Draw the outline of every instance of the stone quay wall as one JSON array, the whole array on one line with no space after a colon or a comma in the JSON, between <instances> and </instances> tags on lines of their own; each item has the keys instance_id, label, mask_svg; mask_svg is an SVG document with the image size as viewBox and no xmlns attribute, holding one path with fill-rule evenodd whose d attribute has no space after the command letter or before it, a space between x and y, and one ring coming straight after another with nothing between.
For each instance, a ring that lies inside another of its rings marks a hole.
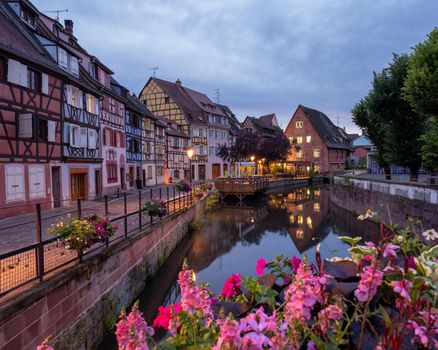
<instances>
[{"instance_id":1,"label":"stone quay wall","mask_svg":"<svg viewBox=\"0 0 438 350\"><path fill-rule=\"evenodd\" d=\"M82 350L95 349L108 332L112 330L122 307L129 306L146 286L148 277L153 275L187 233L191 222L204 211L205 207L205 198L184 211L167 218L145 231L116 242L98 255L92 256L80 264L73 266L30 288L14 295L0 304L0 350L34 350L48 335L53 337L52 343L57 350Z\"/></svg>"},{"instance_id":2,"label":"stone quay wall","mask_svg":"<svg viewBox=\"0 0 438 350\"><path fill-rule=\"evenodd\" d=\"M432 228L438 229L438 205L436 199L437 191L430 188L370 181L364 181L355 179L341 180L335 177L334 184L332 188L332 203L357 215L364 214L369 208L373 211L379 211L379 215L375 221L379 220L388 223L392 222L403 227L408 227L416 233L420 233L424 230ZM409 216L413 219L409 222Z\"/></svg>"}]
</instances>

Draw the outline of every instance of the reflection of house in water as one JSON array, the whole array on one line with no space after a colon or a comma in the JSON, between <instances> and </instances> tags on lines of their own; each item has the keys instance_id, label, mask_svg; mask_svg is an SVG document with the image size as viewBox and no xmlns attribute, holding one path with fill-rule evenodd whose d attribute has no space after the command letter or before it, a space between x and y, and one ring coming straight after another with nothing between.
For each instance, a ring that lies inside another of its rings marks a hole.
<instances>
[{"instance_id":1,"label":"reflection of house in water","mask_svg":"<svg viewBox=\"0 0 438 350\"><path fill-rule=\"evenodd\" d=\"M289 216L289 234L298 250L301 253L313 246L330 232L329 227L329 192L324 189L316 189L313 191L308 188L302 188L283 196L282 206L286 208Z\"/></svg>"}]
</instances>

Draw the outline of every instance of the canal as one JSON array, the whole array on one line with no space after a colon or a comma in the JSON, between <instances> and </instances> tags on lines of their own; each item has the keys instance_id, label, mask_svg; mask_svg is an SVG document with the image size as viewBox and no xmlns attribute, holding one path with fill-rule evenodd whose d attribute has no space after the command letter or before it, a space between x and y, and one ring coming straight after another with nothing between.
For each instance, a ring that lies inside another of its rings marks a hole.
<instances>
[{"instance_id":1,"label":"canal","mask_svg":"<svg viewBox=\"0 0 438 350\"><path fill-rule=\"evenodd\" d=\"M221 290L226 279L233 273L240 273L244 275L256 276L256 260L262 257L268 260L280 254L288 256L307 254L309 260L313 260L316 246L319 242L322 256L326 258L334 256L348 257L348 246L338 239L337 235L346 235L368 237L377 231L377 226L370 222L359 222L355 215L331 204L329 188L321 187L319 188L302 188L290 190L285 193L270 194L266 198L256 201L246 201L242 207L236 202L227 202L219 209L206 213L202 219L198 229L185 239L175 250L153 278L149 280L147 286L140 296L140 307L148 324L152 323L159 305L165 305L176 302L179 298L176 280L184 258L187 257L189 265L196 272L197 282L208 282L212 291L217 295ZM116 349L115 337L111 335L106 338L98 349Z\"/></svg>"}]
</instances>

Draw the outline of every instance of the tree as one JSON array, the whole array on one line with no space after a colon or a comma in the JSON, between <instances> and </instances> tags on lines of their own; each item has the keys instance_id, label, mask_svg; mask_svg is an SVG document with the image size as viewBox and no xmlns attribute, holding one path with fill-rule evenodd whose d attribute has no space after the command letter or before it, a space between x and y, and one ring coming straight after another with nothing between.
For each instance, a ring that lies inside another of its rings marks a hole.
<instances>
[{"instance_id":1,"label":"tree","mask_svg":"<svg viewBox=\"0 0 438 350\"><path fill-rule=\"evenodd\" d=\"M237 137L233 145L229 146L223 144L219 146L218 154L223 160L231 162L238 162L248 160L252 156L257 156L258 147L259 143L259 138L256 134L244 131L242 131Z\"/></svg>"},{"instance_id":2,"label":"tree","mask_svg":"<svg viewBox=\"0 0 438 350\"><path fill-rule=\"evenodd\" d=\"M421 137L424 144L422 151L422 156L425 166L433 170L438 170L438 73L438 28L435 28L428 36L426 41L417 45L414 49L414 51L409 60L409 68L404 88L404 97L417 112L425 114L429 116L426 133Z\"/></svg>"},{"instance_id":3,"label":"tree","mask_svg":"<svg viewBox=\"0 0 438 350\"><path fill-rule=\"evenodd\" d=\"M270 138L263 138L259 144L257 154L257 158L266 160L264 162L268 169L271 162L283 162L287 159L291 146L290 142L281 131L278 131L274 137Z\"/></svg>"},{"instance_id":4,"label":"tree","mask_svg":"<svg viewBox=\"0 0 438 350\"><path fill-rule=\"evenodd\" d=\"M408 56L404 54L402 55L395 55L389 66L374 76L372 89L366 99L365 108L365 114L361 116L367 118L366 125L370 128L376 128L370 124L375 123L381 130L376 132L377 137L377 141L380 145L381 161L387 166L388 162L407 167L410 169L411 181L418 181L418 171L421 164L421 159L420 155L422 144L421 137L425 129L425 122L427 118L424 115L414 111L410 104L404 99L403 90L408 70ZM376 141L370 138L374 142Z\"/></svg>"}]
</instances>

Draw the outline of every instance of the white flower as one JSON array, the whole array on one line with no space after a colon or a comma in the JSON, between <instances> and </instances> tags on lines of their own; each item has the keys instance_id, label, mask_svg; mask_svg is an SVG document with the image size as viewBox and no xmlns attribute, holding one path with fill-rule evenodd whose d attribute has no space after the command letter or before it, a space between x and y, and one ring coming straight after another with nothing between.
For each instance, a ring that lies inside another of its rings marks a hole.
<instances>
[{"instance_id":1,"label":"white flower","mask_svg":"<svg viewBox=\"0 0 438 350\"><path fill-rule=\"evenodd\" d=\"M428 241L437 239L438 237L438 232L433 229L431 229L424 231L422 234L424 238Z\"/></svg>"},{"instance_id":2,"label":"white flower","mask_svg":"<svg viewBox=\"0 0 438 350\"><path fill-rule=\"evenodd\" d=\"M377 213L379 212L374 212L370 210L372 209L368 209L365 214L366 215L359 215L357 218L357 219L362 221L366 219L371 218L379 214Z\"/></svg>"},{"instance_id":3,"label":"white flower","mask_svg":"<svg viewBox=\"0 0 438 350\"><path fill-rule=\"evenodd\" d=\"M396 238L396 241L400 243L404 242L405 239L404 238L402 235L398 235Z\"/></svg>"}]
</instances>

